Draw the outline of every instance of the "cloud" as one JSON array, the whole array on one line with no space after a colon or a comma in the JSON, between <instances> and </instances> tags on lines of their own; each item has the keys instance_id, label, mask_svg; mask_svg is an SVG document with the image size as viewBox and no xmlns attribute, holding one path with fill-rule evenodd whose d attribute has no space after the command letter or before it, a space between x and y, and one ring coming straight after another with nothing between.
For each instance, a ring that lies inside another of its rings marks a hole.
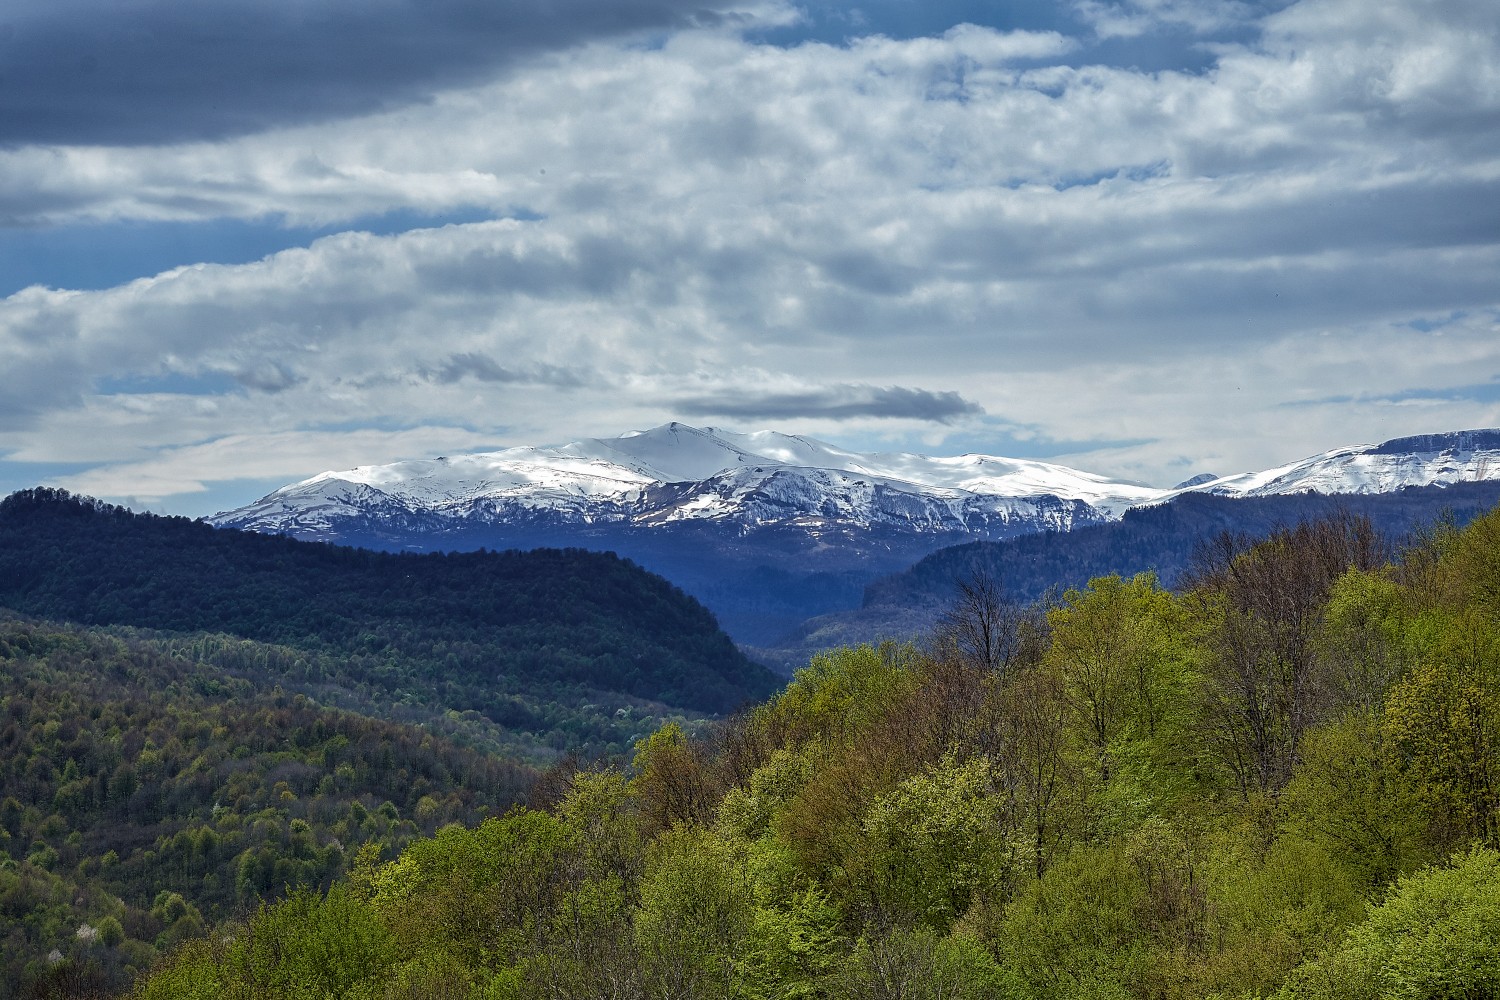
<instances>
[{"instance_id":1,"label":"cloud","mask_svg":"<svg viewBox=\"0 0 1500 1000\"><path fill-rule=\"evenodd\" d=\"M672 403L673 410L691 417L725 417L744 420L783 420L803 418L833 420L860 418L900 419L947 424L958 418L983 414L983 408L952 391L940 392L897 386L880 387L856 384L841 384L798 392L760 392L727 389L711 396L685 398Z\"/></svg>"},{"instance_id":2,"label":"cloud","mask_svg":"<svg viewBox=\"0 0 1500 1000\"><path fill-rule=\"evenodd\" d=\"M156 503L167 497L208 492L210 482L230 480L268 480L279 485L332 469L430 457L452 449L480 449L490 441L460 427L441 426L392 431L365 429L350 431L303 431L253 432L229 435L194 444L156 449L127 461L105 463L78 473L54 477L53 484L72 491L99 497L132 497L144 503Z\"/></svg>"},{"instance_id":3,"label":"cloud","mask_svg":"<svg viewBox=\"0 0 1500 1000\"><path fill-rule=\"evenodd\" d=\"M502 365L483 353L466 352L452 355L438 369L424 373L425 377L442 384L450 384L469 378L484 383L540 385L569 389L578 388L588 384L591 378L575 370L549 365L539 365L514 368Z\"/></svg>"},{"instance_id":4,"label":"cloud","mask_svg":"<svg viewBox=\"0 0 1500 1000\"><path fill-rule=\"evenodd\" d=\"M0 153L0 215L48 226L80 219L279 219L324 224L400 211L438 215L466 206L495 219L388 233L342 232L244 264L185 266L97 292L29 289L0 301L0 452L14 458L130 463L242 434L298 434L345 428L462 428L469 437L519 444L561 441L700 415L854 438L899 436L934 449L949 435L975 450L979 414L995 414L1048 440L1129 442L1077 456L1101 470L1167 485L1196 470L1227 472L1284 462L1337 444L1500 420L1492 398L1457 389L1500 369L1500 6L1429 1L1305 0L1256 19L1245 40L1216 47L1212 73L1177 73L1069 63L1072 41L1053 33L961 28L934 37L775 47L722 31L677 31L648 46L601 41L555 52L504 77L382 114L165 148L29 148Z\"/></svg>"},{"instance_id":5,"label":"cloud","mask_svg":"<svg viewBox=\"0 0 1500 1000\"><path fill-rule=\"evenodd\" d=\"M438 91L492 77L538 55L613 35L755 21L769 5L728 0L560 0L513 2L486 0L388 0L349 3L336 0L218 0L208 4L171 0L15 0L0 21L0 65L5 67L0 96L0 144L151 144L242 135L284 125L364 114L428 99Z\"/></svg>"}]
</instances>

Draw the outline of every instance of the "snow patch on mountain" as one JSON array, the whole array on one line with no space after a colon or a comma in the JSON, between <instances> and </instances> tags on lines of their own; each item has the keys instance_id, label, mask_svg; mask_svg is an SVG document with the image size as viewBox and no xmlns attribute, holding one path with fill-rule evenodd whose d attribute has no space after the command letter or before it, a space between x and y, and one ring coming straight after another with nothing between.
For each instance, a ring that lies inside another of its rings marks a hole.
<instances>
[{"instance_id":1,"label":"snow patch on mountain","mask_svg":"<svg viewBox=\"0 0 1500 1000\"><path fill-rule=\"evenodd\" d=\"M554 524L623 524L647 527L689 522L714 522L746 528L782 525L815 532L835 526L890 529L917 534L957 533L993 537L1038 530L1060 530L1121 516L1130 507L1161 502L1191 490L1243 497L1302 492L1366 493L1500 477L1500 430L1468 431L1398 439L1381 444L1342 448L1262 472L1214 478L1200 475L1168 491L1043 462L982 455L936 457L899 453L858 454L811 438L768 431L742 433L673 423L616 437L327 472L276 491L245 507L209 518L216 525L313 537L336 537L341 526L359 521L424 531L436 524L520 523L542 519Z\"/></svg>"},{"instance_id":2,"label":"snow patch on mountain","mask_svg":"<svg viewBox=\"0 0 1500 1000\"><path fill-rule=\"evenodd\" d=\"M1325 494L1367 494L1391 492L1410 486L1446 485L1500 478L1500 430L1475 430L1392 439L1382 443L1340 448L1262 472L1224 477L1193 487L1198 490L1232 496L1263 496L1314 491Z\"/></svg>"}]
</instances>

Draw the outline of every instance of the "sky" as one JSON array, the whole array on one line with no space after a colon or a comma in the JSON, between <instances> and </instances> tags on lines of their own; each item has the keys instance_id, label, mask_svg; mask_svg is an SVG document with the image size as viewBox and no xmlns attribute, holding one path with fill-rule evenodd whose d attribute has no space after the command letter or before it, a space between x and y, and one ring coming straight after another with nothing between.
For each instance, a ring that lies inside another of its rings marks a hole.
<instances>
[{"instance_id":1,"label":"sky","mask_svg":"<svg viewBox=\"0 0 1500 1000\"><path fill-rule=\"evenodd\" d=\"M141 509L198 516L243 505L276 487L329 469L622 433L667 422L807 434L848 448L1034 457L1164 487L1194 475L1264 469L1339 446L1425 432L1500 426L1500 5L1490 0L877 0L868 3L696 0L9 0L0 13L0 492L49 484Z\"/></svg>"}]
</instances>

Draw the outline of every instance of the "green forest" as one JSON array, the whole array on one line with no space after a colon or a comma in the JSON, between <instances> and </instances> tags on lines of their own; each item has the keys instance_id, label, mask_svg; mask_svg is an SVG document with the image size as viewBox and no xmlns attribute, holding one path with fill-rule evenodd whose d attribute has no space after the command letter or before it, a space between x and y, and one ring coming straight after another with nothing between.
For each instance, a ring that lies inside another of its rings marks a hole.
<instances>
[{"instance_id":1,"label":"green forest","mask_svg":"<svg viewBox=\"0 0 1500 1000\"><path fill-rule=\"evenodd\" d=\"M396 556L213 529L185 519L146 516L54 490L30 490L0 500L0 608L0 682L0 997L118 995L168 951L301 886L322 892L364 857L396 858L407 844L455 822L474 827L572 773L569 760L619 756L663 723L694 727L706 708L721 710L775 690L777 680L737 651L703 608L662 579L614 556L572 551Z\"/></svg>"},{"instance_id":2,"label":"green forest","mask_svg":"<svg viewBox=\"0 0 1500 1000\"><path fill-rule=\"evenodd\" d=\"M164 951L297 886L328 887L363 848L393 856L416 838L454 822L472 825L521 801L537 777L532 768L465 746L429 729L328 709L270 682L258 684L213 665L213 659L275 652L235 640L172 641L0 617L0 976L0 996L57 995L124 988Z\"/></svg>"},{"instance_id":3,"label":"green forest","mask_svg":"<svg viewBox=\"0 0 1500 1000\"><path fill-rule=\"evenodd\" d=\"M93 625L124 625L183 633L213 632L295 648L334 686L372 690L375 696L476 712L516 732L548 732L539 707L550 701L584 703L595 693L654 701L708 713L732 711L749 700L763 698L780 686L777 677L739 652L708 611L669 582L611 554L573 550L391 554L215 528L183 518L141 514L56 490L34 488L0 499L0 607L36 616Z\"/></svg>"},{"instance_id":4,"label":"green forest","mask_svg":"<svg viewBox=\"0 0 1500 1000\"><path fill-rule=\"evenodd\" d=\"M1166 591L1152 576L1102 577L1038 606L1016 608L984 577L968 581L930 644L848 648L817 656L771 700L702 729L670 722L639 741L628 761L581 766L543 785L526 803L474 824L463 817L392 855L364 849L326 890L320 882L180 942L133 990L136 998L1029 998L1479 998L1500 993L1500 511L1458 528L1441 525L1396 552L1363 519L1342 515L1277 531L1255 543L1225 535L1201 550L1178 590Z\"/></svg>"}]
</instances>

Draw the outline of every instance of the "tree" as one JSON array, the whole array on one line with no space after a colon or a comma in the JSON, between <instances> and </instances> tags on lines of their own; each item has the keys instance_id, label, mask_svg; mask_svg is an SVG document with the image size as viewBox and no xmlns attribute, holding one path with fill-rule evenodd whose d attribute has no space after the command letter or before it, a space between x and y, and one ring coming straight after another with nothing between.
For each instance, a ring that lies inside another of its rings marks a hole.
<instances>
[{"instance_id":1,"label":"tree","mask_svg":"<svg viewBox=\"0 0 1500 1000\"><path fill-rule=\"evenodd\" d=\"M1142 740L1154 739L1174 711L1180 713L1187 691L1188 653L1182 638L1184 627L1171 596L1160 588L1151 574L1142 574L1126 581L1117 576L1096 578L1083 590L1070 590L1048 616L1053 640L1044 660L1061 677L1075 714L1095 748L1102 756L1120 737Z\"/></svg>"},{"instance_id":2,"label":"tree","mask_svg":"<svg viewBox=\"0 0 1500 1000\"><path fill-rule=\"evenodd\" d=\"M940 655L950 656L986 671L1008 673L1040 651L1045 632L1044 621L1037 611L1022 607L1006 597L1001 582L986 569L979 569L967 578L956 582L957 593L951 606L942 615L935 630L935 638Z\"/></svg>"},{"instance_id":3,"label":"tree","mask_svg":"<svg viewBox=\"0 0 1500 1000\"><path fill-rule=\"evenodd\" d=\"M632 765L637 775L633 787L653 829L667 829L678 823L704 823L710 818L719 796L712 783L713 777L701 755L701 747L690 740L677 723L669 723L638 743Z\"/></svg>"},{"instance_id":4,"label":"tree","mask_svg":"<svg viewBox=\"0 0 1500 1000\"><path fill-rule=\"evenodd\" d=\"M1038 669L1021 672L1011 683L995 687L984 713L991 722L989 737L993 757L999 769L999 785L1010 802L1009 812L1017 817L1025 852L1038 879L1045 873L1056 850L1068 834L1069 821L1087 795L1085 776L1077 764L1067 731L1068 704L1062 684L1054 675Z\"/></svg>"},{"instance_id":5,"label":"tree","mask_svg":"<svg viewBox=\"0 0 1500 1000\"><path fill-rule=\"evenodd\" d=\"M1500 844L1500 631L1487 613L1473 610L1452 616L1429 613L1420 632L1414 631L1416 663L1388 695L1382 733L1402 762L1440 842L1452 845L1474 838Z\"/></svg>"},{"instance_id":6,"label":"tree","mask_svg":"<svg viewBox=\"0 0 1500 1000\"><path fill-rule=\"evenodd\" d=\"M652 844L641 883L641 906L634 920L634 938L645 966L650 996L697 998L733 996L739 988L741 973L736 960L743 953L754 924L755 903L746 847L699 828L680 826L661 834Z\"/></svg>"},{"instance_id":7,"label":"tree","mask_svg":"<svg viewBox=\"0 0 1500 1000\"><path fill-rule=\"evenodd\" d=\"M1256 790L1278 792L1289 779L1296 761L1296 745L1307 728L1328 712L1330 703L1315 671L1315 642L1330 591L1348 569L1372 570L1384 563L1389 549L1367 518L1342 514L1276 531L1267 540L1247 548L1244 541L1225 534L1200 552L1188 581L1199 593L1212 628L1208 639L1210 688L1207 704L1211 727L1224 759L1235 774L1245 796Z\"/></svg>"},{"instance_id":8,"label":"tree","mask_svg":"<svg viewBox=\"0 0 1500 1000\"><path fill-rule=\"evenodd\" d=\"M1425 1000L1431 998L1476 998L1500 996L1500 952L1495 943L1500 937L1500 853L1484 847L1454 856L1448 865L1430 868L1399 881L1393 894L1370 914L1333 953L1301 969L1277 995L1277 1000L1386 1000Z\"/></svg>"},{"instance_id":9,"label":"tree","mask_svg":"<svg viewBox=\"0 0 1500 1000\"><path fill-rule=\"evenodd\" d=\"M978 940L962 935L941 937L928 927L912 929L895 928L885 933L874 933L862 939L845 965L839 983L844 995L853 1000L981 1000L1010 995L996 961Z\"/></svg>"},{"instance_id":10,"label":"tree","mask_svg":"<svg viewBox=\"0 0 1500 1000\"><path fill-rule=\"evenodd\" d=\"M925 772L907 779L891 792L876 799L863 821L869 836L875 894L882 921L904 926L925 926L945 934L978 894L1003 894L1017 867L1016 817L1008 814L1009 803L996 786L995 768L988 758L976 757L962 763L950 758Z\"/></svg>"},{"instance_id":11,"label":"tree","mask_svg":"<svg viewBox=\"0 0 1500 1000\"><path fill-rule=\"evenodd\" d=\"M1304 738L1299 768L1281 798L1290 825L1327 844L1328 853L1344 857L1363 871L1367 885L1381 885L1430 857L1426 848L1421 784L1410 777L1403 751L1388 732L1380 713L1358 708L1341 717L1310 730Z\"/></svg>"}]
</instances>

